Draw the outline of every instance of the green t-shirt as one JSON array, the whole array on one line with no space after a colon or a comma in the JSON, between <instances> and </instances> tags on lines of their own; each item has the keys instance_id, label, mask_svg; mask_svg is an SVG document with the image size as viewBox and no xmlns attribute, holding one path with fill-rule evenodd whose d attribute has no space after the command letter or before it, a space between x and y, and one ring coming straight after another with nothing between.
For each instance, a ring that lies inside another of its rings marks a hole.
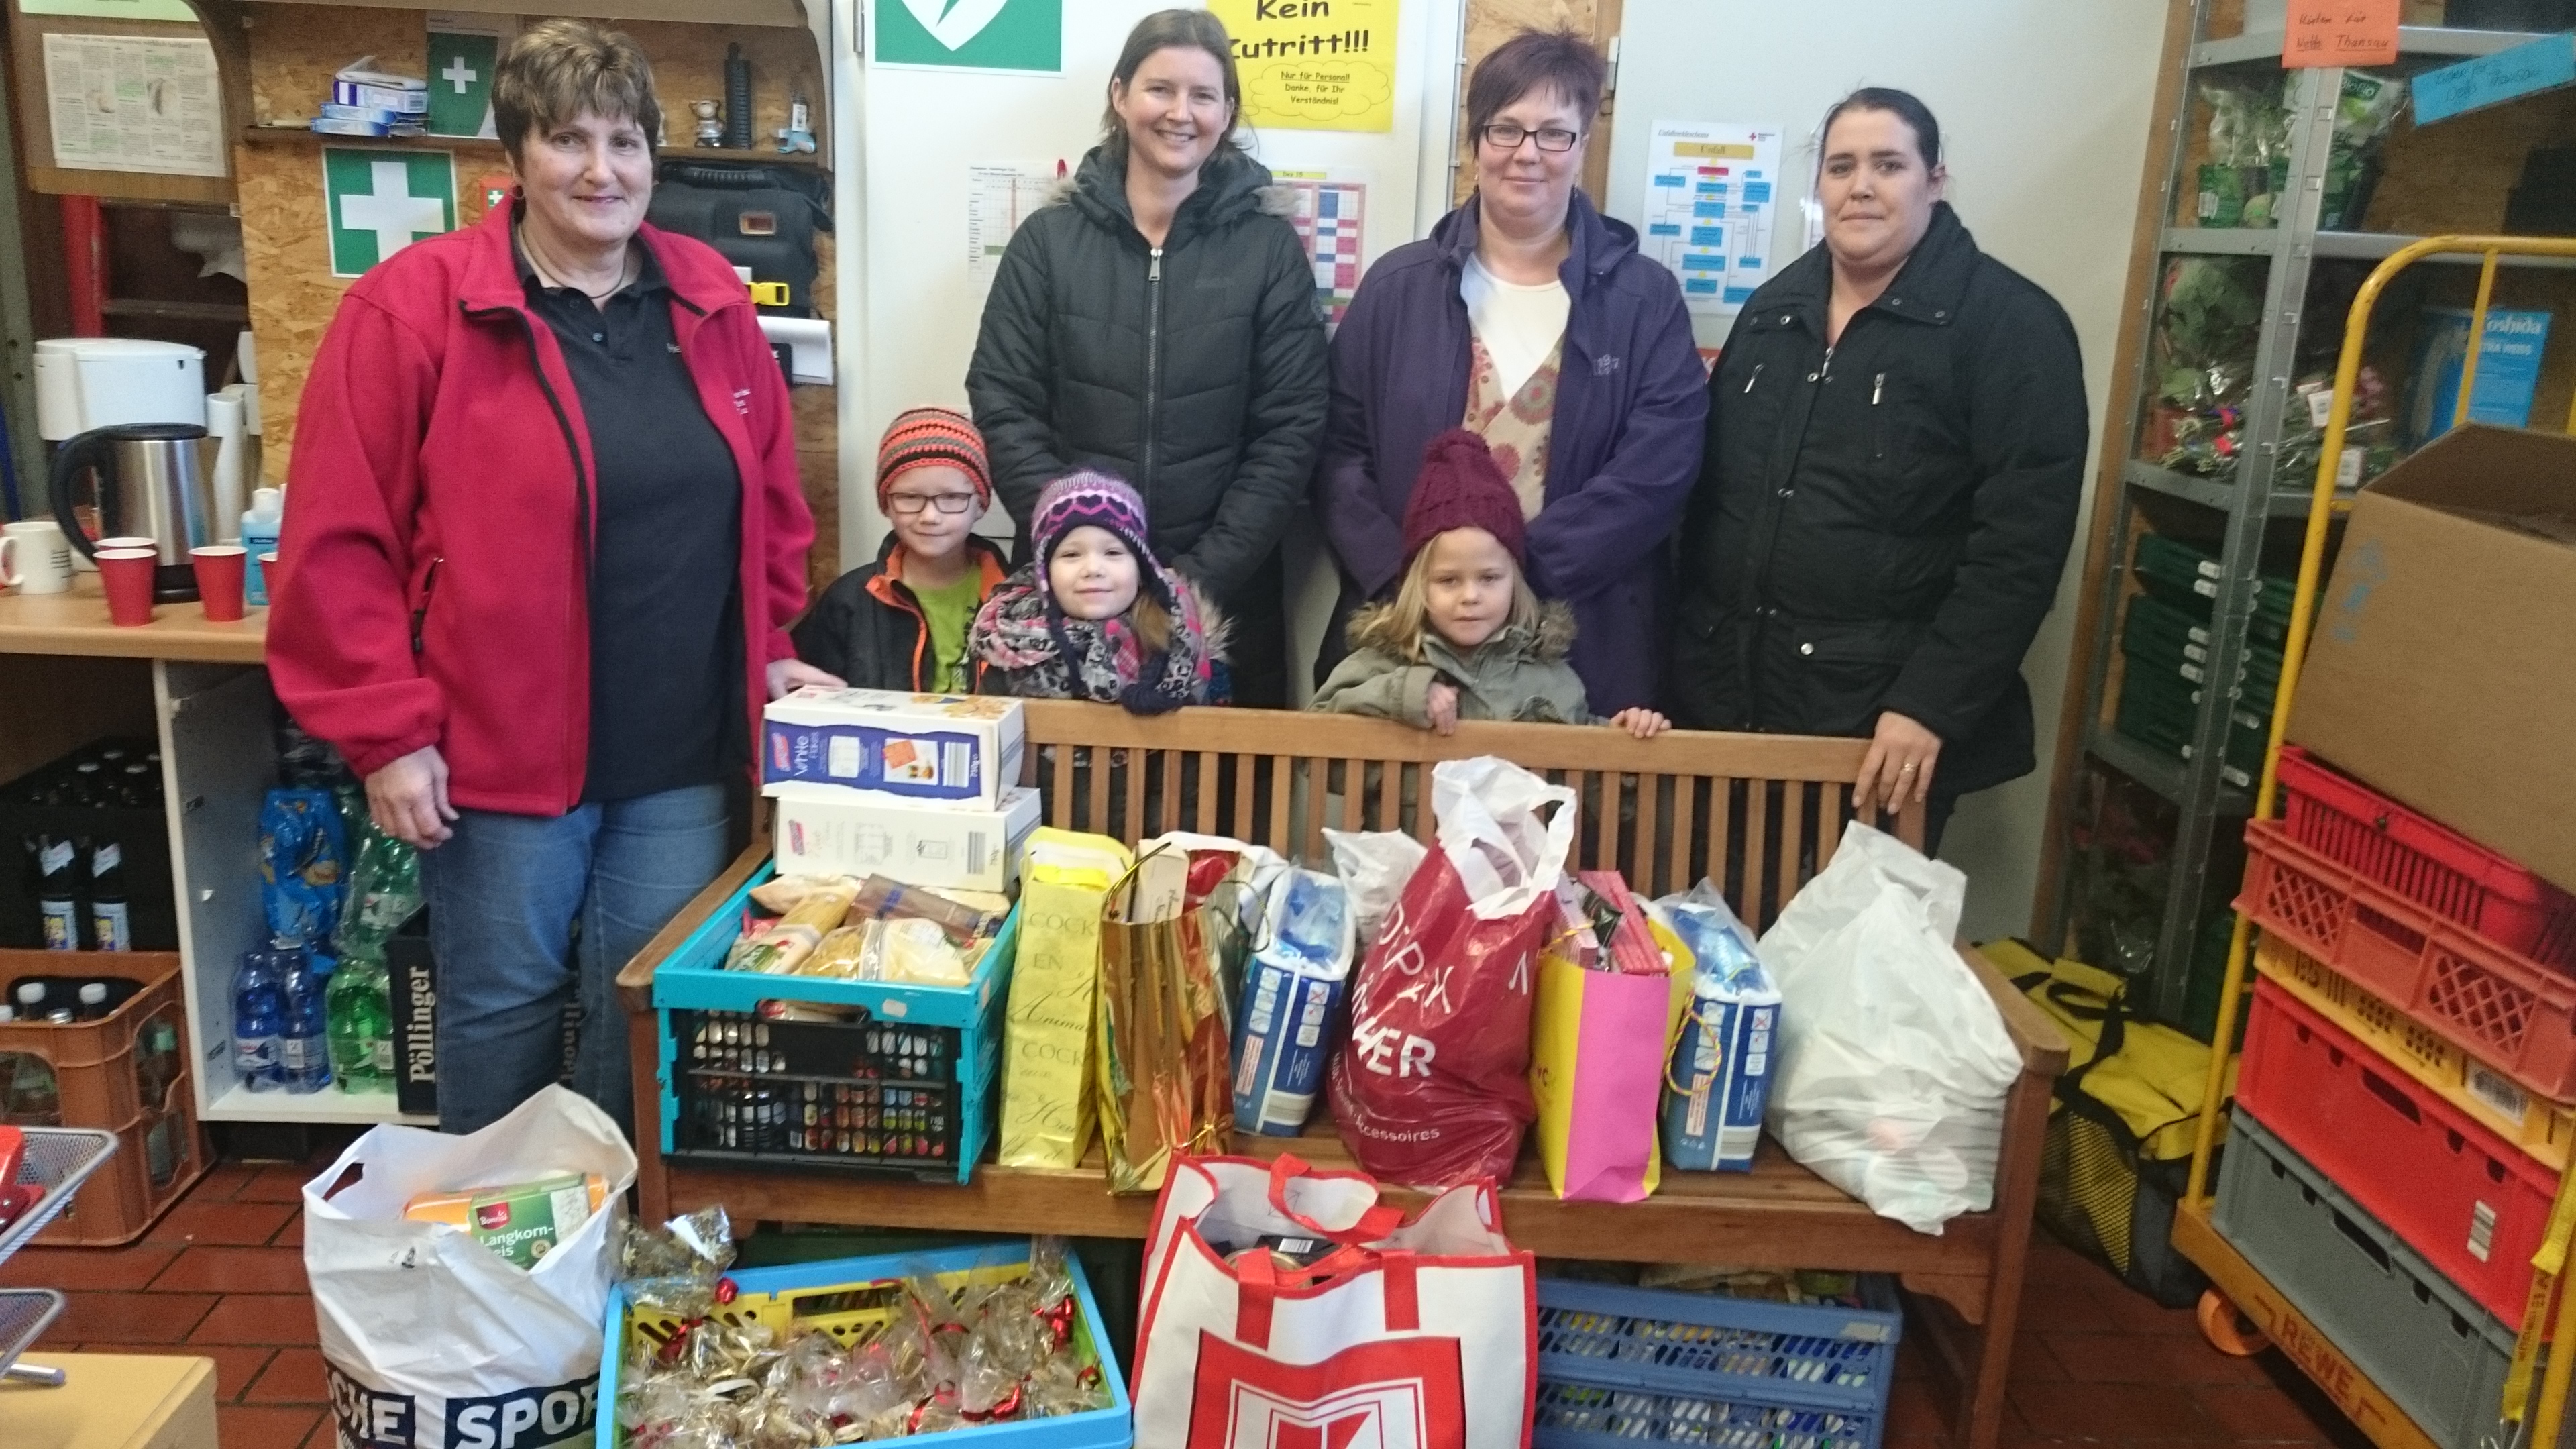
<instances>
[{"instance_id":1,"label":"green t-shirt","mask_svg":"<svg viewBox=\"0 0 2576 1449\"><path fill-rule=\"evenodd\" d=\"M928 682L933 690L963 693L971 688L972 676L966 665L967 635L984 596L982 572L971 566L958 582L943 589L913 589L928 627L931 664Z\"/></svg>"}]
</instances>

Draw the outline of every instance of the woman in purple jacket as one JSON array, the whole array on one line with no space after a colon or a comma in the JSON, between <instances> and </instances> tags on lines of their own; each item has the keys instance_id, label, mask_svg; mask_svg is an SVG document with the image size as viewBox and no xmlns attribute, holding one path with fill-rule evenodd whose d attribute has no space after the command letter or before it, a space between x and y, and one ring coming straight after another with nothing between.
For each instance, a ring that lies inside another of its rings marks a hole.
<instances>
[{"instance_id":1,"label":"woman in purple jacket","mask_svg":"<svg viewBox=\"0 0 2576 1449\"><path fill-rule=\"evenodd\" d=\"M1343 574L1342 596L1317 669L1319 682L1348 650L1342 631L1350 613L1398 581L1404 512L1429 439L1462 424L1482 435L1511 479L1526 516L1528 580L1542 597L1570 602L1578 625L1571 658L1598 716L1654 704L1674 586L1666 547L1699 469L1708 396L1678 282L1638 252L1633 228L1601 216L1577 187L1606 70L1593 47L1573 34L1524 31L1485 57L1470 79L1468 101L1477 193L1435 226L1430 239L1394 249L1368 272L1331 346L1331 406L1317 478L1318 510Z\"/></svg>"}]
</instances>

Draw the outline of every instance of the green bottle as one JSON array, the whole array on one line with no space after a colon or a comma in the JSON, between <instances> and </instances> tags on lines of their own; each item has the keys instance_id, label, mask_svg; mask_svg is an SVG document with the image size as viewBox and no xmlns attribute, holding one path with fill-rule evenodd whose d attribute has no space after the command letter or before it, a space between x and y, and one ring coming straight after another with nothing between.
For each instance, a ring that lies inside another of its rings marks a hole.
<instances>
[{"instance_id":1,"label":"green bottle","mask_svg":"<svg viewBox=\"0 0 2576 1449\"><path fill-rule=\"evenodd\" d=\"M344 1091L390 1091L394 1085L389 970L379 956L353 955L343 959L332 978L326 1000L327 1029L333 1071Z\"/></svg>"}]
</instances>

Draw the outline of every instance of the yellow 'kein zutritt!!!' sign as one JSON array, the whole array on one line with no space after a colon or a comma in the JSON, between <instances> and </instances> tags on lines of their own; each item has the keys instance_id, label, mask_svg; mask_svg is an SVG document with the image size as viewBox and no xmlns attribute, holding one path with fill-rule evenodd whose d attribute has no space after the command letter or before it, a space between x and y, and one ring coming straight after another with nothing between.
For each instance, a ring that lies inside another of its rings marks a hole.
<instances>
[{"instance_id":1,"label":"yellow 'kein zutritt!!!' sign","mask_svg":"<svg viewBox=\"0 0 2576 1449\"><path fill-rule=\"evenodd\" d=\"M1209 0L1209 7L1227 26L1244 92L1243 119L1257 127L1382 132L1391 131L1399 0Z\"/></svg>"}]
</instances>

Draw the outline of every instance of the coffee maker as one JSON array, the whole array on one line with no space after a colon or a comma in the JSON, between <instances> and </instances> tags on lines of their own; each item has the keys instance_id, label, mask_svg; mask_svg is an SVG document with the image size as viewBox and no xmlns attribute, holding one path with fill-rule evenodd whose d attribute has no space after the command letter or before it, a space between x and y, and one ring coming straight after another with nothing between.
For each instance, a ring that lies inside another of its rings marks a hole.
<instances>
[{"instance_id":1,"label":"coffee maker","mask_svg":"<svg viewBox=\"0 0 2576 1449\"><path fill-rule=\"evenodd\" d=\"M66 537L84 558L95 553L100 538L148 538L157 556L154 597L165 602L196 598L190 549L217 541L223 529L198 452L208 429L202 350L181 344L126 338L42 339L35 348L39 436L59 443L49 478L52 507ZM95 474L95 533L87 526L80 505L83 479Z\"/></svg>"}]
</instances>

